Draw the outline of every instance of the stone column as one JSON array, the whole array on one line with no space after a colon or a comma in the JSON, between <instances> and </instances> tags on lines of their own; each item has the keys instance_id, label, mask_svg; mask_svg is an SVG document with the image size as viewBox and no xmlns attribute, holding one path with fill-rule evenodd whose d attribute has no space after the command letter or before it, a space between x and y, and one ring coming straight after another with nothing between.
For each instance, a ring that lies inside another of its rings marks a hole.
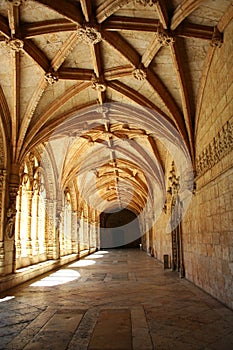
<instances>
[{"instance_id":1,"label":"stone column","mask_svg":"<svg viewBox=\"0 0 233 350\"><path fill-rule=\"evenodd\" d=\"M78 252L78 245L77 228L77 213L76 211L72 211L71 228L71 235L72 249L72 253L77 254Z\"/></svg>"},{"instance_id":2,"label":"stone column","mask_svg":"<svg viewBox=\"0 0 233 350\"><path fill-rule=\"evenodd\" d=\"M39 240L38 236L39 222L39 194L37 190L36 192L34 192L36 207L35 220L36 218L35 230L36 228L35 241L34 243L35 247L35 253L38 254L39 252Z\"/></svg>"},{"instance_id":3,"label":"stone column","mask_svg":"<svg viewBox=\"0 0 233 350\"><path fill-rule=\"evenodd\" d=\"M29 190L27 190L27 196L28 210L27 227L27 240L26 244L27 256L30 257L32 256L32 247L31 232L32 214L32 203L33 191Z\"/></svg>"},{"instance_id":4,"label":"stone column","mask_svg":"<svg viewBox=\"0 0 233 350\"><path fill-rule=\"evenodd\" d=\"M14 273L16 269L16 258L15 235L15 229L16 211L17 213L16 206L16 198L18 193L20 181L19 180L19 165L15 164L11 164L11 170L9 178L8 187L6 193L7 197L7 201L6 206L7 208L5 216L4 239L4 273L7 274Z\"/></svg>"},{"instance_id":5,"label":"stone column","mask_svg":"<svg viewBox=\"0 0 233 350\"><path fill-rule=\"evenodd\" d=\"M22 185L20 185L18 195L18 209L16 227L16 235L15 239L16 243L16 257L20 257L21 255L21 241L20 232L21 222L21 218L22 194Z\"/></svg>"},{"instance_id":6,"label":"stone column","mask_svg":"<svg viewBox=\"0 0 233 350\"><path fill-rule=\"evenodd\" d=\"M7 173L6 170L1 169L0 172L0 274L4 274L5 273L4 268L5 262L5 258L4 239L4 222L5 210L4 212L5 207L5 203L6 183L6 177Z\"/></svg>"},{"instance_id":7,"label":"stone column","mask_svg":"<svg viewBox=\"0 0 233 350\"><path fill-rule=\"evenodd\" d=\"M46 215L45 219L46 223L46 227L47 247L47 258L50 259L58 259L59 257L59 237L57 236L58 232L58 222L56 222L56 201L47 198L46 203Z\"/></svg>"},{"instance_id":8,"label":"stone column","mask_svg":"<svg viewBox=\"0 0 233 350\"><path fill-rule=\"evenodd\" d=\"M62 251L61 253L62 236L61 238L62 232L61 233L62 217L62 210L60 206L58 205L57 204L56 213L56 232L57 250L57 258L60 259Z\"/></svg>"}]
</instances>

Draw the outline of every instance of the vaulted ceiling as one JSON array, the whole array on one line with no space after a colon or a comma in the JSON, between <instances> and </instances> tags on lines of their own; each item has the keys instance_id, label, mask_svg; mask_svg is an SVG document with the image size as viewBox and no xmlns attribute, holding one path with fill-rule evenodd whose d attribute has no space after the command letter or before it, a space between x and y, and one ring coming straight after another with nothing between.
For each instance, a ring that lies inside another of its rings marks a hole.
<instances>
[{"instance_id":1,"label":"vaulted ceiling","mask_svg":"<svg viewBox=\"0 0 233 350\"><path fill-rule=\"evenodd\" d=\"M181 148L184 155L189 156L193 166L195 158L195 131L206 77L213 53L220 48L224 39L224 30L233 16L232 1L227 0L65 0L1 0L0 8L0 110L12 163L20 163L28 152L41 145L49 149L57 164L64 188L71 181L76 181L79 192L101 211L111 208L126 207L138 213L142 211L149 199L152 205L159 188L164 189L164 172L167 166L168 153L172 156Z\"/></svg>"}]
</instances>

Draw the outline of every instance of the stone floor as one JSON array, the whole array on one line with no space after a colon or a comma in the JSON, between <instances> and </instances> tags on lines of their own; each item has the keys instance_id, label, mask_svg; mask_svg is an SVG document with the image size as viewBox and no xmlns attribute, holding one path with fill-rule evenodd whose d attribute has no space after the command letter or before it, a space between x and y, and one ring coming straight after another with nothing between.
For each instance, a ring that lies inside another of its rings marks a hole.
<instances>
[{"instance_id":1,"label":"stone floor","mask_svg":"<svg viewBox=\"0 0 233 350\"><path fill-rule=\"evenodd\" d=\"M133 249L131 250L118 250L100 251L74 263L68 265L39 279L34 280L6 292L0 296L0 349L51 350L147 350L151 349L162 350L176 349L187 350L201 349L206 350L233 350L233 312L211 297L200 290L184 279L180 279L176 273L169 270L164 270L162 264L150 257L144 251Z\"/></svg>"}]
</instances>

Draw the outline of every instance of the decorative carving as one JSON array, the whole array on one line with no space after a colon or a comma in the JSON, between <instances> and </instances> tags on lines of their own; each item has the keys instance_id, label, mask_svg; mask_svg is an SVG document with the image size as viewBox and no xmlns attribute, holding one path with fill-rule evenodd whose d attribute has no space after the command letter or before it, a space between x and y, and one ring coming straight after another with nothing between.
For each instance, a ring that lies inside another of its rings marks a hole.
<instances>
[{"instance_id":1,"label":"decorative carving","mask_svg":"<svg viewBox=\"0 0 233 350\"><path fill-rule=\"evenodd\" d=\"M28 0L7 0L8 2L8 3L12 4L12 5L17 7L21 5L27 1Z\"/></svg>"},{"instance_id":2,"label":"decorative carving","mask_svg":"<svg viewBox=\"0 0 233 350\"><path fill-rule=\"evenodd\" d=\"M157 30L157 41L160 45L165 46L169 46L175 42L175 38L170 34L169 33L168 31L163 29L162 26L159 26Z\"/></svg>"},{"instance_id":3,"label":"decorative carving","mask_svg":"<svg viewBox=\"0 0 233 350\"><path fill-rule=\"evenodd\" d=\"M51 71L47 73L46 73L44 77L47 82L51 85L53 84L59 80L58 75L56 72L52 71Z\"/></svg>"},{"instance_id":4,"label":"decorative carving","mask_svg":"<svg viewBox=\"0 0 233 350\"><path fill-rule=\"evenodd\" d=\"M210 45L214 47L216 47L220 48L222 46L223 42L223 38L222 33L217 29L219 28L215 27L214 30L211 41Z\"/></svg>"},{"instance_id":5,"label":"decorative carving","mask_svg":"<svg viewBox=\"0 0 233 350\"><path fill-rule=\"evenodd\" d=\"M6 217L6 225L5 232L7 237L11 239L12 238L13 238L15 230L15 220L17 211L16 208L16 199L18 192L18 186L12 185L10 185L10 194L9 192L10 200L10 204L7 210Z\"/></svg>"},{"instance_id":6,"label":"decorative carving","mask_svg":"<svg viewBox=\"0 0 233 350\"><path fill-rule=\"evenodd\" d=\"M92 45L93 45L101 41L102 39L101 33L96 30L95 28L87 26L83 26L85 27L78 28L77 31L77 35L79 40L87 44Z\"/></svg>"},{"instance_id":7,"label":"decorative carving","mask_svg":"<svg viewBox=\"0 0 233 350\"><path fill-rule=\"evenodd\" d=\"M93 89L97 91L103 92L106 91L106 86L102 80L98 78L94 75L92 77L92 89Z\"/></svg>"},{"instance_id":8,"label":"decorative carving","mask_svg":"<svg viewBox=\"0 0 233 350\"><path fill-rule=\"evenodd\" d=\"M11 39L6 39L5 44L6 42L7 47L12 50L18 52L23 49L24 44L23 40L18 39L14 38L9 38Z\"/></svg>"},{"instance_id":9,"label":"decorative carving","mask_svg":"<svg viewBox=\"0 0 233 350\"><path fill-rule=\"evenodd\" d=\"M232 122L228 121L222 128L214 138L211 143L207 146L197 158L196 163L196 172L197 176L202 175L208 170L210 169L226 155L233 149L233 129Z\"/></svg>"},{"instance_id":10,"label":"decorative carving","mask_svg":"<svg viewBox=\"0 0 233 350\"><path fill-rule=\"evenodd\" d=\"M2 190L4 183L6 175L6 170L2 169L0 169L0 190Z\"/></svg>"},{"instance_id":11,"label":"decorative carving","mask_svg":"<svg viewBox=\"0 0 233 350\"><path fill-rule=\"evenodd\" d=\"M139 68L134 69L132 73L133 77L137 80L145 80L147 76L147 74L146 70L142 64L137 67Z\"/></svg>"},{"instance_id":12,"label":"decorative carving","mask_svg":"<svg viewBox=\"0 0 233 350\"><path fill-rule=\"evenodd\" d=\"M145 8L147 5L151 7L157 3L159 1L157 0L136 0L137 3L144 6Z\"/></svg>"}]
</instances>

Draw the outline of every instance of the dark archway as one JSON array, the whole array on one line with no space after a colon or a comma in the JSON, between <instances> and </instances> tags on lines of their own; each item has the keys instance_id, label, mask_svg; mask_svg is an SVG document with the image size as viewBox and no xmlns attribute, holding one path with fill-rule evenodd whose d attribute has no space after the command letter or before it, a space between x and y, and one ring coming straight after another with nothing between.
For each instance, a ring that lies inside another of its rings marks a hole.
<instances>
[{"instance_id":1,"label":"dark archway","mask_svg":"<svg viewBox=\"0 0 233 350\"><path fill-rule=\"evenodd\" d=\"M141 237L138 219L136 215L131 211L127 209L122 210L110 213L102 212L100 218L100 248L132 248L139 247L141 242Z\"/></svg>"}]
</instances>

